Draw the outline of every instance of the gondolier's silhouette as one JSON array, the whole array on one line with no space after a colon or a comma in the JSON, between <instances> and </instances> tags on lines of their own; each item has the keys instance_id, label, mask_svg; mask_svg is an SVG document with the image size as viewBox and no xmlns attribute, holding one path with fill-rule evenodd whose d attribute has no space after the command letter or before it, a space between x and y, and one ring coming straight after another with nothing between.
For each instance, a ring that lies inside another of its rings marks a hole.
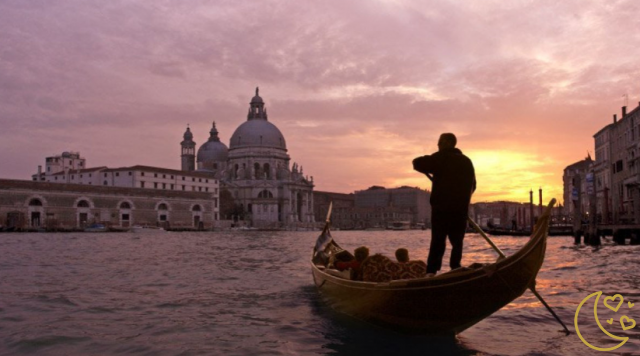
<instances>
[{"instance_id":1,"label":"gondolier's silhouette","mask_svg":"<svg viewBox=\"0 0 640 356\"><path fill-rule=\"evenodd\" d=\"M441 269L442 260L446 247L446 241L447 235L452 246L452 251L449 265L453 269L460 267L462 255L464 234L467 226L468 210L471 196L476 188L475 172L471 160L456 148L457 140L453 133L443 133L440 137L438 143L439 151L431 155L422 156L413 160L413 166L416 171L426 174L433 182L430 201L432 209L432 235L429 254L427 262L427 273L435 273Z\"/></svg>"}]
</instances>

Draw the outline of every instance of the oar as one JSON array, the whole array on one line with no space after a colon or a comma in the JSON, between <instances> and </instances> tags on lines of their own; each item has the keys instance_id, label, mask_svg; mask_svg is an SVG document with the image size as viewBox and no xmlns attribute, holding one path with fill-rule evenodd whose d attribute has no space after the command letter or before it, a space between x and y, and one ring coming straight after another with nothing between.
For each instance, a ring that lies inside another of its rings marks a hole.
<instances>
[{"instance_id":1,"label":"oar","mask_svg":"<svg viewBox=\"0 0 640 356\"><path fill-rule=\"evenodd\" d=\"M535 289L535 279L534 283L528 287L529 289L538 299L562 326L567 336L571 333L566 326L552 309L546 302L543 298ZM476 223L468 216L468 220L474 228L493 248L500 256L502 258L507 258L504 254L492 241Z\"/></svg>"},{"instance_id":2,"label":"oar","mask_svg":"<svg viewBox=\"0 0 640 356\"><path fill-rule=\"evenodd\" d=\"M529 286L529 289L563 327L567 336L571 333L566 326L557 315L546 302L543 298L535 289L535 279L533 285ZM484 232L469 216L468 221L476 230L489 244L498 254L502 258L506 258L506 256ZM428 174L425 175L433 182L433 178ZM555 199L551 202L555 203Z\"/></svg>"}]
</instances>

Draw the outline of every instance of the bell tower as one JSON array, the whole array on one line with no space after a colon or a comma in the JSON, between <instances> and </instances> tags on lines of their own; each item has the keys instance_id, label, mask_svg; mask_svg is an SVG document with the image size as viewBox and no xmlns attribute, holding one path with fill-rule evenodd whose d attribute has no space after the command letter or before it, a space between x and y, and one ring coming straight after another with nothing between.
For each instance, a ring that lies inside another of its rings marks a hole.
<instances>
[{"instance_id":1,"label":"bell tower","mask_svg":"<svg viewBox=\"0 0 640 356\"><path fill-rule=\"evenodd\" d=\"M196 144L193 140L193 135L190 130L189 126L188 126L183 136L183 141L180 143L181 147L181 171L195 171L195 148Z\"/></svg>"}]
</instances>

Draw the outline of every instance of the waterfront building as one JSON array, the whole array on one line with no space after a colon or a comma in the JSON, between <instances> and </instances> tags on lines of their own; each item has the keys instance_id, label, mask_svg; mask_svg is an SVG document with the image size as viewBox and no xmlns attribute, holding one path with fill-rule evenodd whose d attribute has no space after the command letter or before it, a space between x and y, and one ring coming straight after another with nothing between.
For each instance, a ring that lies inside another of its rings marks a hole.
<instances>
[{"instance_id":1,"label":"waterfront building","mask_svg":"<svg viewBox=\"0 0 640 356\"><path fill-rule=\"evenodd\" d=\"M580 200L583 214L589 211L589 198L593 192L595 196L595 209L598 222L608 224L640 224L640 173L638 160L640 153L640 105L628 113L627 107L623 105L620 120L613 114L613 121L594 134L595 156L595 162L579 161L565 168L564 181L564 191L565 205L568 211L572 213L576 200ZM586 180L593 173L593 180Z\"/></svg>"},{"instance_id":2,"label":"waterfront building","mask_svg":"<svg viewBox=\"0 0 640 356\"><path fill-rule=\"evenodd\" d=\"M86 159L80 156L80 152L64 152L60 155L47 157L45 161L45 171L38 165L38 173L32 175L32 181L36 183L42 183L44 187L51 187L44 183L63 184L67 187L74 185L82 185L96 187L136 188L155 191L156 196L162 196L164 191L173 191L205 193L212 207L210 211L213 221L219 220L219 181L214 177L206 172L186 171L139 165L129 167L109 168L104 166L98 167L87 167Z\"/></svg>"},{"instance_id":3,"label":"waterfront building","mask_svg":"<svg viewBox=\"0 0 640 356\"><path fill-rule=\"evenodd\" d=\"M378 186L373 186L367 189L355 192L355 207L361 209L374 209L366 215L381 218L380 223L388 224L393 221L401 221L405 219L413 226L429 226L430 222L431 209L430 202L430 191L417 188L404 186L397 188L388 189Z\"/></svg>"},{"instance_id":4,"label":"waterfront building","mask_svg":"<svg viewBox=\"0 0 640 356\"><path fill-rule=\"evenodd\" d=\"M319 191L314 191L313 194L315 220L318 222L324 222L326 219L329 206L332 202L331 227L338 229L354 229L357 223L354 217L355 197L353 193L339 193Z\"/></svg>"},{"instance_id":5,"label":"waterfront building","mask_svg":"<svg viewBox=\"0 0 640 356\"><path fill-rule=\"evenodd\" d=\"M589 211L590 205L590 200L587 198L590 191L589 185L594 183L587 181L587 174L593 171L593 161L590 156L582 160L574 163L566 167L563 172L563 194L565 213L569 216L573 217L576 209L577 209L584 214Z\"/></svg>"},{"instance_id":6,"label":"waterfront building","mask_svg":"<svg viewBox=\"0 0 640 356\"><path fill-rule=\"evenodd\" d=\"M573 175L583 176L583 181L587 171L592 170L595 178L596 210L601 217L601 222L608 223L613 220L611 206L612 208L611 199L612 176L614 168L612 165L611 155L612 137L617 118L614 114L613 123L606 126L599 131L594 135L595 149L595 159L593 162L577 163L571 166L567 167L570 171L572 166L574 171ZM578 197L574 196L573 201L566 195L572 188L567 186L575 177L567 177L567 169L565 169L565 175L564 179L565 187L565 205L568 205L568 212L572 214L574 206L577 202ZM587 202L583 208L589 207ZM586 195L581 196L586 198Z\"/></svg>"},{"instance_id":7,"label":"waterfront building","mask_svg":"<svg viewBox=\"0 0 640 356\"><path fill-rule=\"evenodd\" d=\"M210 174L220 180L222 187L230 191L236 205L240 206L244 213L245 218L253 227L280 228L315 227L313 196L313 177L305 176L302 167L295 163L291 164L284 136L276 126L269 121L266 107L257 87L255 95L250 102L246 120L232 134L228 148L220 140L214 123L210 133L210 138L198 149L197 162L197 172Z\"/></svg>"},{"instance_id":8,"label":"waterfront building","mask_svg":"<svg viewBox=\"0 0 640 356\"><path fill-rule=\"evenodd\" d=\"M82 229L93 223L100 223L112 228L127 229L132 225L155 226L177 229L210 229L216 226L217 214L215 191L168 190L67 183L0 179L0 225L6 228L21 229L74 230Z\"/></svg>"},{"instance_id":9,"label":"waterfront building","mask_svg":"<svg viewBox=\"0 0 640 356\"><path fill-rule=\"evenodd\" d=\"M470 209L470 215L478 225L484 227L493 226L515 230L526 230L530 228L531 216L531 207L530 203L525 203L506 201L497 201L493 202L480 202L471 204ZM534 207L534 216L539 207Z\"/></svg>"},{"instance_id":10,"label":"waterfront building","mask_svg":"<svg viewBox=\"0 0 640 356\"><path fill-rule=\"evenodd\" d=\"M105 166L80 169L73 169L84 165L66 164L73 161L67 161L63 164L58 165L57 157L64 158L67 151L60 156L48 157L46 161L47 165L44 173L39 167L39 173L32 175L32 181L40 182L110 186L162 190L188 191L213 193L216 200L219 192L219 181L207 173L192 171L185 171L139 165L129 167L109 168ZM83 164L85 159L80 159ZM48 164L53 162L53 167Z\"/></svg>"},{"instance_id":11,"label":"waterfront building","mask_svg":"<svg viewBox=\"0 0 640 356\"><path fill-rule=\"evenodd\" d=\"M638 169L638 161L640 137L640 106L628 113L626 111L626 106L622 106L622 118L613 124L611 146L611 165L612 169L611 180L611 190L614 220L622 224L631 223L640 223L640 175Z\"/></svg>"}]
</instances>

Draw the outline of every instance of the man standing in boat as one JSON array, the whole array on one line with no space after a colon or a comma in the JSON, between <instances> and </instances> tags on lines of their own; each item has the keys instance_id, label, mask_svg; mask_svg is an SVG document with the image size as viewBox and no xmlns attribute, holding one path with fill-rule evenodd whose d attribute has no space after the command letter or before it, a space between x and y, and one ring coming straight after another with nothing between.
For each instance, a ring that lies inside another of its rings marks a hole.
<instances>
[{"instance_id":1,"label":"man standing in boat","mask_svg":"<svg viewBox=\"0 0 640 356\"><path fill-rule=\"evenodd\" d=\"M430 201L432 209L432 235L427 263L427 274L434 274L441 269L442 260L446 247L447 235L452 246L450 261L451 270L460 267L462 255L464 234L467 226L468 212L471 196L476 188L475 172L471 160L456 148L457 140L453 133L443 133L440 137L438 143L439 152L413 159L414 170L425 174L433 182Z\"/></svg>"}]
</instances>

